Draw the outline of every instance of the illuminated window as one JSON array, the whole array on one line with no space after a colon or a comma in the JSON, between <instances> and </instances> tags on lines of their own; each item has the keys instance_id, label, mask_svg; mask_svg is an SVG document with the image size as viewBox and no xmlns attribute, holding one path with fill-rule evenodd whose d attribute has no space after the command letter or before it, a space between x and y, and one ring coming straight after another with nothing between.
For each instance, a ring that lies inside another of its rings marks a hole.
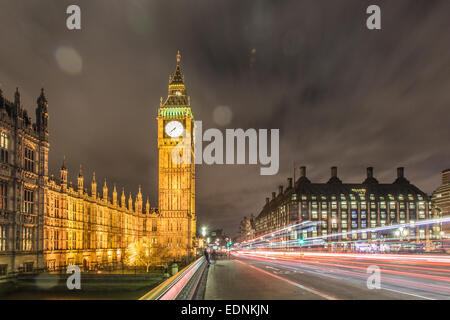
<instances>
[{"instance_id":1,"label":"illuminated window","mask_svg":"<svg viewBox=\"0 0 450 320\"><path fill-rule=\"evenodd\" d=\"M1 150L1 159L0 157L1 162L8 163L8 151L9 141L8 136L5 132L1 132L0 146Z\"/></svg>"},{"instance_id":2,"label":"illuminated window","mask_svg":"<svg viewBox=\"0 0 450 320\"><path fill-rule=\"evenodd\" d=\"M34 166L35 154L34 150L33 150L29 148L25 148L25 161L24 166L25 164L25 170L32 172L34 172Z\"/></svg>"},{"instance_id":3,"label":"illuminated window","mask_svg":"<svg viewBox=\"0 0 450 320\"><path fill-rule=\"evenodd\" d=\"M7 208L7 193L8 185L5 183L0 183L0 210L6 210Z\"/></svg>"},{"instance_id":4,"label":"illuminated window","mask_svg":"<svg viewBox=\"0 0 450 320\"><path fill-rule=\"evenodd\" d=\"M26 190L25 188L24 193L24 200L23 205L24 203L24 207L23 211L26 213L31 214L35 212L33 212L34 206L34 192L30 190Z\"/></svg>"},{"instance_id":5,"label":"illuminated window","mask_svg":"<svg viewBox=\"0 0 450 320\"><path fill-rule=\"evenodd\" d=\"M364 210L363 209L360 213L360 215L361 219L365 219L366 217L366 211Z\"/></svg>"},{"instance_id":6,"label":"illuminated window","mask_svg":"<svg viewBox=\"0 0 450 320\"><path fill-rule=\"evenodd\" d=\"M0 251L6 251L7 247L6 248L7 241L6 243L7 233L7 226L5 225L0 225Z\"/></svg>"},{"instance_id":7,"label":"illuminated window","mask_svg":"<svg viewBox=\"0 0 450 320\"><path fill-rule=\"evenodd\" d=\"M33 229L28 227L23 227L22 230L22 249L25 251L31 251L33 247L32 245L33 241Z\"/></svg>"},{"instance_id":8,"label":"illuminated window","mask_svg":"<svg viewBox=\"0 0 450 320\"><path fill-rule=\"evenodd\" d=\"M419 235L420 239L425 239L425 230L424 229L420 229L419 231Z\"/></svg>"}]
</instances>

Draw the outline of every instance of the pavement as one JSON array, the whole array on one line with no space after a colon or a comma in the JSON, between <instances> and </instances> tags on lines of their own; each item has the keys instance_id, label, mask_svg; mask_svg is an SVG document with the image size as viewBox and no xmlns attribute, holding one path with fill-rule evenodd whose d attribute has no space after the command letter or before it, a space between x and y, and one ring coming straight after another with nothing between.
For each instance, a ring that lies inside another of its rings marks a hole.
<instances>
[{"instance_id":1,"label":"pavement","mask_svg":"<svg viewBox=\"0 0 450 320\"><path fill-rule=\"evenodd\" d=\"M363 300L417 300L450 299L450 267L441 263L424 262L373 260L369 258L337 257L329 257L275 258L246 255L235 255L229 260L219 260L211 264L207 277L204 299L211 300L225 300L229 299L242 300ZM367 280L371 274L367 274L367 267L377 265L380 269L380 289L368 289Z\"/></svg>"}]
</instances>

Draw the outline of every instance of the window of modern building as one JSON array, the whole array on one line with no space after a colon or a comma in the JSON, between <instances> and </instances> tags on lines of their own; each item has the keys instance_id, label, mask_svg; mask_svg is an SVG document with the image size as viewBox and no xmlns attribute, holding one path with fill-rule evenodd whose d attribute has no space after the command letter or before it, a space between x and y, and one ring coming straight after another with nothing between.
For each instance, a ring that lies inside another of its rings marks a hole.
<instances>
[{"instance_id":1,"label":"window of modern building","mask_svg":"<svg viewBox=\"0 0 450 320\"><path fill-rule=\"evenodd\" d=\"M35 163L34 165L35 157L35 151L29 148L25 148L24 162L24 166L26 171L34 172L35 170Z\"/></svg>"},{"instance_id":2,"label":"window of modern building","mask_svg":"<svg viewBox=\"0 0 450 320\"><path fill-rule=\"evenodd\" d=\"M425 230L423 229L419 229L419 238L421 239L425 239Z\"/></svg>"},{"instance_id":3,"label":"window of modern building","mask_svg":"<svg viewBox=\"0 0 450 320\"><path fill-rule=\"evenodd\" d=\"M391 210L390 213L390 218L391 220L395 220L396 218L396 211Z\"/></svg>"},{"instance_id":4,"label":"window of modern building","mask_svg":"<svg viewBox=\"0 0 450 320\"><path fill-rule=\"evenodd\" d=\"M24 206L24 210L23 210L25 213L32 214L34 213L34 191L25 189L24 192L24 203L23 201Z\"/></svg>"},{"instance_id":5,"label":"window of modern building","mask_svg":"<svg viewBox=\"0 0 450 320\"><path fill-rule=\"evenodd\" d=\"M366 210L361 210L360 213L360 218L362 219L366 219L367 215Z\"/></svg>"}]
</instances>

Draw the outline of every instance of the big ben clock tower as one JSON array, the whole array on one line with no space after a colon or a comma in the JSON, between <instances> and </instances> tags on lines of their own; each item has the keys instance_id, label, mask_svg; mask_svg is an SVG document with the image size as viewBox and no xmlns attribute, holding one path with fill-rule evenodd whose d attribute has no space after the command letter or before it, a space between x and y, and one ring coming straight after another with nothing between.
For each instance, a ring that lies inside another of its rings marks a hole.
<instances>
[{"instance_id":1,"label":"big ben clock tower","mask_svg":"<svg viewBox=\"0 0 450 320\"><path fill-rule=\"evenodd\" d=\"M169 254L177 259L189 256L194 253L194 240L196 232L195 199L195 170L193 133L194 129L194 120L190 105L190 98L187 94L180 66L181 56L178 50L176 70L169 78L168 96L166 100L161 99L157 120L158 124L159 175L159 210L161 218L160 230L160 244L168 249Z\"/></svg>"}]
</instances>

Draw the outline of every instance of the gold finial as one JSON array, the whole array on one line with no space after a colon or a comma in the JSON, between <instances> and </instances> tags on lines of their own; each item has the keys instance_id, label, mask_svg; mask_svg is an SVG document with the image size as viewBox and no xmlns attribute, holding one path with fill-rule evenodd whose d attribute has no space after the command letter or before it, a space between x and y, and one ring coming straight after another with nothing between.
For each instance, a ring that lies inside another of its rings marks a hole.
<instances>
[{"instance_id":1,"label":"gold finial","mask_svg":"<svg viewBox=\"0 0 450 320\"><path fill-rule=\"evenodd\" d=\"M177 56L177 63L179 66L181 59L181 55L179 50L178 49Z\"/></svg>"}]
</instances>

